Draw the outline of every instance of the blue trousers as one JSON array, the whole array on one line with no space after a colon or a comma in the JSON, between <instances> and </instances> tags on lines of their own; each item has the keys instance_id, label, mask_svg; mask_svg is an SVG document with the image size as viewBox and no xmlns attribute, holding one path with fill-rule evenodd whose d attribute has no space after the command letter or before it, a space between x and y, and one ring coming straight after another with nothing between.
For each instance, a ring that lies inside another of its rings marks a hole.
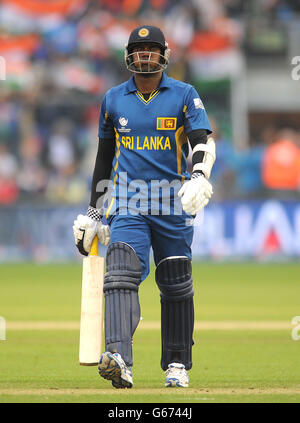
<instances>
[{"instance_id":1,"label":"blue trousers","mask_svg":"<svg viewBox=\"0 0 300 423\"><path fill-rule=\"evenodd\" d=\"M189 220L186 215L129 215L114 215L109 217L108 222L110 229L110 243L119 242L124 242L131 246L135 251L142 265L142 281L146 278L149 273L149 259L150 249L152 246L154 259L156 265L163 259L172 256L185 256L192 260L191 246L193 237L193 226L186 223Z\"/></svg>"}]
</instances>

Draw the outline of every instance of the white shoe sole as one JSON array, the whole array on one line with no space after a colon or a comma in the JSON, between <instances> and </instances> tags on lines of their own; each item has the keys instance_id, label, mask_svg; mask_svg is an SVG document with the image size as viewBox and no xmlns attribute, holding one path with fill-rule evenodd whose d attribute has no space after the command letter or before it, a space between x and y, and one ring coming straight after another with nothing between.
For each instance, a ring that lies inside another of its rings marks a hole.
<instances>
[{"instance_id":1,"label":"white shoe sole","mask_svg":"<svg viewBox=\"0 0 300 423\"><path fill-rule=\"evenodd\" d=\"M170 379L166 379L165 386L166 387L174 387L187 388L188 386L188 384L184 384L180 383L180 382L178 379L174 378L168 378Z\"/></svg>"}]
</instances>

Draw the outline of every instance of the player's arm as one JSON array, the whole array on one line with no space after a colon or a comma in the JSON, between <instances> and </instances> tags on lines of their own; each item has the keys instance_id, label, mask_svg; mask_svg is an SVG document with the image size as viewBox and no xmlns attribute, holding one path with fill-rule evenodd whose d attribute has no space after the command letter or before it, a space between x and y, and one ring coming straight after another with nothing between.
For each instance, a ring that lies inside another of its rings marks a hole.
<instances>
[{"instance_id":1,"label":"player's arm","mask_svg":"<svg viewBox=\"0 0 300 423\"><path fill-rule=\"evenodd\" d=\"M208 138L209 132L207 129L199 129L191 131L188 135L189 142L191 146L192 152L192 177L196 174L201 174L209 180L211 172L216 156L215 147L215 143L212 137Z\"/></svg>"},{"instance_id":2,"label":"player's arm","mask_svg":"<svg viewBox=\"0 0 300 423\"><path fill-rule=\"evenodd\" d=\"M98 150L96 158L92 181L91 196L90 203L86 215L79 215L74 222L73 228L75 243L81 254L88 255L93 239L97 235L99 240L103 245L107 245L110 239L109 228L107 225L103 225L101 221L104 212L103 207L105 195L108 189L108 185L110 178L112 167L112 163L115 152L115 141L113 124L107 111L106 102L106 96L101 105L99 128L99 139Z\"/></svg>"},{"instance_id":3,"label":"player's arm","mask_svg":"<svg viewBox=\"0 0 300 423\"><path fill-rule=\"evenodd\" d=\"M186 105L185 128L192 150L192 173L191 180L185 183L180 190L178 194L181 198L183 210L187 213L194 215L207 205L213 193L212 186L208 180L215 160L215 144L213 138L208 139L208 135L212 132L204 107L195 89L191 89L186 99L187 105Z\"/></svg>"},{"instance_id":4,"label":"player's arm","mask_svg":"<svg viewBox=\"0 0 300 423\"><path fill-rule=\"evenodd\" d=\"M104 245L108 245L110 238L109 227L101 222L103 215L105 196L107 192L112 168L112 162L114 157L115 145L115 139L99 139L98 150L96 158L92 181L90 205L85 216L80 214L74 222L73 230L74 232L75 243L80 253L84 255L88 255L93 239L97 234L99 241Z\"/></svg>"},{"instance_id":5,"label":"player's arm","mask_svg":"<svg viewBox=\"0 0 300 423\"><path fill-rule=\"evenodd\" d=\"M93 174L92 182L90 203L88 208L87 215L95 220L101 221L104 213L104 206L105 196L108 190L108 182L110 179L112 168L112 164L115 153L115 139L99 138L98 150Z\"/></svg>"}]
</instances>

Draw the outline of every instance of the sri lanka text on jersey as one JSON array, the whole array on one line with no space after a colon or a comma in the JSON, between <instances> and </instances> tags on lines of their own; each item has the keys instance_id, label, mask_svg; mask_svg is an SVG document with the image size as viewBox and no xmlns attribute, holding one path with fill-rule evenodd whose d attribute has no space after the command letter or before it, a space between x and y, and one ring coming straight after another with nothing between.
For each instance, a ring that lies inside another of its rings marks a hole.
<instances>
[{"instance_id":1,"label":"sri lanka text on jersey","mask_svg":"<svg viewBox=\"0 0 300 423\"><path fill-rule=\"evenodd\" d=\"M171 145L169 137L161 136L152 136L148 137L148 136L143 137L137 136L138 137L130 136L121 136L121 142L126 149L133 150L133 149L140 150L164 150L168 149L171 150Z\"/></svg>"}]
</instances>

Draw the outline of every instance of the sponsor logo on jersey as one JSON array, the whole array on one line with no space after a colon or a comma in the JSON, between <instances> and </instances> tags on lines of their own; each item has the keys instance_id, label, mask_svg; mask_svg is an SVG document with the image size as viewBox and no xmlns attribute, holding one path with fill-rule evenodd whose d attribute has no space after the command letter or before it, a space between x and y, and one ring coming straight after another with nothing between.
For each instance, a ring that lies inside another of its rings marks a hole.
<instances>
[{"instance_id":1,"label":"sponsor logo on jersey","mask_svg":"<svg viewBox=\"0 0 300 423\"><path fill-rule=\"evenodd\" d=\"M124 117L120 117L119 120L120 125L122 126L126 126L128 122L128 121L129 120Z\"/></svg>"},{"instance_id":2,"label":"sponsor logo on jersey","mask_svg":"<svg viewBox=\"0 0 300 423\"><path fill-rule=\"evenodd\" d=\"M177 118L171 117L158 117L157 120L157 125L156 129L159 130L175 130L176 128Z\"/></svg>"},{"instance_id":3,"label":"sponsor logo on jersey","mask_svg":"<svg viewBox=\"0 0 300 423\"><path fill-rule=\"evenodd\" d=\"M128 125L128 119L127 119L124 117L120 117L119 120L119 122L121 126L121 128L118 128L118 131L121 132L125 132L127 133L131 131L131 129L127 128L126 127L127 123Z\"/></svg>"},{"instance_id":4,"label":"sponsor logo on jersey","mask_svg":"<svg viewBox=\"0 0 300 423\"><path fill-rule=\"evenodd\" d=\"M194 103L196 109L204 109L204 107L203 103L200 98L195 98L193 99Z\"/></svg>"}]
</instances>

